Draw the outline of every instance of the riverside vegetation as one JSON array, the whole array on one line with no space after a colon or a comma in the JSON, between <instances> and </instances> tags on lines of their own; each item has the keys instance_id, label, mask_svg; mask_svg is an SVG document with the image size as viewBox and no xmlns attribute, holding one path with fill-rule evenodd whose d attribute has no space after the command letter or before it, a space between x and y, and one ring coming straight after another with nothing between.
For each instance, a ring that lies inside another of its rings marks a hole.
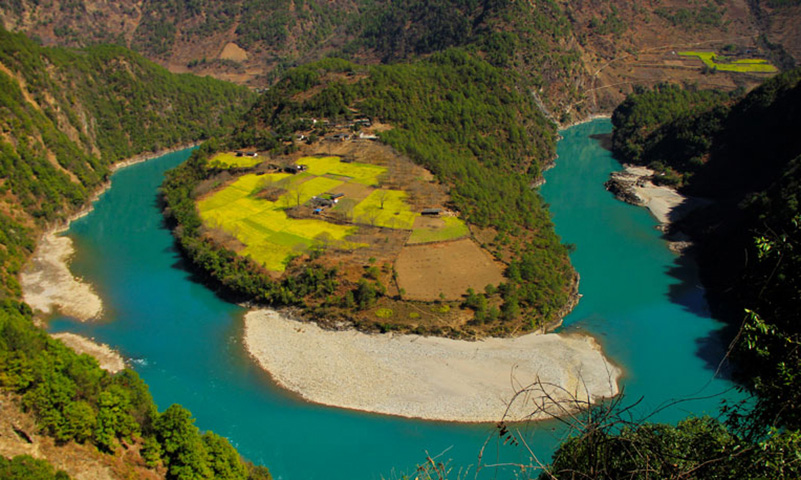
<instances>
[{"instance_id":1,"label":"riverside vegetation","mask_svg":"<svg viewBox=\"0 0 801 480\"><path fill-rule=\"evenodd\" d=\"M41 433L52 436L58 444L73 442L92 444L104 452L134 451L141 461L170 478L270 478L266 469L244 462L227 440L210 432L200 433L188 411L176 404L159 414L146 386L132 369L113 375L101 370L93 358L77 354L35 326L30 308L21 301L17 275L22 264L31 255L37 235L86 205L94 192L108 179L111 164L125 158L207 138L228 128L253 98L246 89L214 80L174 75L122 47L93 47L81 50L43 48L23 36L0 30L0 160L3 178L0 220L2 299L0 303L0 386L13 397L22 409L35 415ZM66 478L62 471L57 473L29 458L21 457L0 463L0 473L25 478Z\"/></svg>"},{"instance_id":2,"label":"riverside vegetation","mask_svg":"<svg viewBox=\"0 0 801 480\"><path fill-rule=\"evenodd\" d=\"M745 96L691 91L668 85L637 91L614 112L614 150L623 160L651 165L684 191L707 197L713 202L672 227L689 233L699 244L697 251L701 274L713 311L737 330L730 354L744 389L754 394L752 405L724 405L721 413L726 422L710 418L689 418L676 426L625 421L625 409L620 402L594 411L582 426L581 434L563 444L556 453L552 465L541 478L581 477L586 478L798 478L801 472L798 454L801 444L801 417L799 413L801 366L798 347L801 340L799 327L801 262L799 251L801 216L798 200L801 185L801 144L796 133L801 126L801 68L778 75Z\"/></svg>"}]
</instances>

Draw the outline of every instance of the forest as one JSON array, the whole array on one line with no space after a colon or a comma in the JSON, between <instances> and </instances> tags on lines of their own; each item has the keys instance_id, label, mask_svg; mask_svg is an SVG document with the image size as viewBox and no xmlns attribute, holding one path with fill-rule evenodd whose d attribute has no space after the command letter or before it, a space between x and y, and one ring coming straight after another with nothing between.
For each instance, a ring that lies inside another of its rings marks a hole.
<instances>
[{"instance_id":1,"label":"forest","mask_svg":"<svg viewBox=\"0 0 801 480\"><path fill-rule=\"evenodd\" d=\"M85 204L96 189L107 179L114 162L140 154L157 152L165 148L199 141L222 132L236 121L253 97L248 90L208 78L172 74L122 47L98 46L80 50L41 47L21 34L14 34L0 29L0 61L9 71L0 72L0 127L4 134L0 142L0 174L6 180L0 188L6 195L7 213L0 214L0 237L7 249L0 257L0 282L4 296L18 297L20 293L16 278L22 262L32 250L37 230L62 219Z\"/></svg>"},{"instance_id":2,"label":"forest","mask_svg":"<svg viewBox=\"0 0 801 480\"><path fill-rule=\"evenodd\" d=\"M143 381L131 369L112 375L101 369L92 357L77 354L33 324L32 309L21 302L17 274L34 249L38 235L88 203L90 196L108 179L112 163L136 155L201 140L231 128L254 98L247 89L207 78L174 75L122 47L97 46L79 50L44 48L20 34L12 34L0 29L0 130L0 163L4 209L0 216L0 237L3 293L0 302L0 387L37 419L40 434L51 436L58 444L77 442L111 453L133 448L148 466L162 470L168 478L270 478L266 469L244 462L227 440L211 432L200 433L188 411L176 404L159 413ZM29 456L0 461L0 478L69 478Z\"/></svg>"},{"instance_id":3,"label":"forest","mask_svg":"<svg viewBox=\"0 0 801 480\"><path fill-rule=\"evenodd\" d=\"M658 162L674 172L683 191L708 198L711 202L671 227L689 234L697 244L695 253L713 314L729 323L733 340L730 356L742 388L753 396L742 404L723 404L719 418L689 418L676 426L627 422L622 402L595 410L580 434L563 444L556 453L549 475L586 478L799 478L801 466L798 454L801 443L800 327L801 288L801 213L797 199L801 188L801 145L796 134L801 126L801 68L776 76L746 95L687 91L675 86L660 86L650 90L643 89L628 98L613 114L615 151L622 161L651 164Z\"/></svg>"}]
</instances>

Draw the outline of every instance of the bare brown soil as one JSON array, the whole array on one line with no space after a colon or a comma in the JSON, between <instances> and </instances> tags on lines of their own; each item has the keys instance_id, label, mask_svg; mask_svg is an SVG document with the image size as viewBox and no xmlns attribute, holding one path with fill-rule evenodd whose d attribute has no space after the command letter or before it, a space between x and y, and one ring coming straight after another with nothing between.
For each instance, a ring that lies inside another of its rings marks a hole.
<instances>
[{"instance_id":1,"label":"bare brown soil","mask_svg":"<svg viewBox=\"0 0 801 480\"><path fill-rule=\"evenodd\" d=\"M438 217L428 216L420 216L415 218L414 225L415 228L424 228L435 229L442 228L445 224L443 219Z\"/></svg>"},{"instance_id":2,"label":"bare brown soil","mask_svg":"<svg viewBox=\"0 0 801 480\"><path fill-rule=\"evenodd\" d=\"M352 200L357 204L366 198L372 190L367 186L351 182L348 182L336 188L336 193L343 193L346 199Z\"/></svg>"},{"instance_id":3,"label":"bare brown soil","mask_svg":"<svg viewBox=\"0 0 801 480\"><path fill-rule=\"evenodd\" d=\"M220 59L226 60L230 60L238 62L242 62L248 59L248 55L246 51L234 43L229 41L225 46L219 56Z\"/></svg>"},{"instance_id":4,"label":"bare brown soil","mask_svg":"<svg viewBox=\"0 0 801 480\"><path fill-rule=\"evenodd\" d=\"M801 60L801 28L799 28L799 18L801 18L801 4L797 5L789 6L774 9L770 9L763 6L766 10L767 19L767 36L770 41L782 45L797 61Z\"/></svg>"},{"instance_id":5,"label":"bare brown soil","mask_svg":"<svg viewBox=\"0 0 801 480\"><path fill-rule=\"evenodd\" d=\"M503 281L503 267L469 238L455 241L415 246L405 246L401 252L396 263L399 287L405 290L405 297L415 300L432 301L442 298L446 300L458 300L470 288L481 291L488 284L496 285Z\"/></svg>"}]
</instances>

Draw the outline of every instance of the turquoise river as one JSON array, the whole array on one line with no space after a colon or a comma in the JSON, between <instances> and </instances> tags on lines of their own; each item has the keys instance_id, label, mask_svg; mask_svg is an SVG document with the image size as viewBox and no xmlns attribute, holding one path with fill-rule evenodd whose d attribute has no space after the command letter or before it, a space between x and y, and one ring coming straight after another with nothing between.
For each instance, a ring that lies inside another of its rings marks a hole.
<instances>
[{"instance_id":1,"label":"turquoise river","mask_svg":"<svg viewBox=\"0 0 801 480\"><path fill-rule=\"evenodd\" d=\"M158 209L157 192L164 171L177 165L190 154L183 150L115 172L111 189L100 198L91 214L74 222L68 233L77 246L71 270L94 285L106 304L102 322L81 324L65 318L53 318L50 331L74 331L110 345L122 352L148 384L161 410L176 402L192 410L201 429L211 429L229 438L246 458L269 467L277 480L398 479L430 455L449 461L454 470L475 469L483 445L483 477L511 477L515 468L491 466L501 462L531 463L530 454L521 447L502 446L496 439L494 425L465 425L418 421L310 405L275 387L244 351L241 340L244 308L225 302L195 280L179 255ZM541 192L551 208L556 229L563 241L577 246L571 258L581 277L581 303L565 321L564 330L589 332L598 338L610 358L625 369L623 385L627 402L643 398L635 411L654 420L675 422L689 414L715 414L722 398L735 396L730 381L715 374L722 350L718 332L722 325L708 317L693 266L670 252L648 211L616 201L602 186L609 173L621 167L590 135L610 132L609 120L598 120L563 130L555 168L548 171ZM524 437L538 458L547 461L565 431L557 422L521 426Z\"/></svg>"}]
</instances>

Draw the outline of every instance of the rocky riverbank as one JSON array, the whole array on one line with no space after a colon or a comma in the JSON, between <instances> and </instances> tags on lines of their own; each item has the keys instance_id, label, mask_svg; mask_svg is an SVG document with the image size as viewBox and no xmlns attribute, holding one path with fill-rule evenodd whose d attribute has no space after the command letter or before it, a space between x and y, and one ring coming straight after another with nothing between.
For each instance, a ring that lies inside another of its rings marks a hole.
<instances>
[{"instance_id":1,"label":"rocky riverbank","mask_svg":"<svg viewBox=\"0 0 801 480\"><path fill-rule=\"evenodd\" d=\"M653 184L654 171L642 166L624 165L624 170L613 172L605 184L606 188L620 200L633 205L646 207L660 224L657 228L663 231L670 242L670 248L675 251L680 252L692 246L687 236L679 232L673 232L670 228L672 224L685 216L691 211L705 204L706 200L686 196L679 193L674 188Z\"/></svg>"}]
</instances>

